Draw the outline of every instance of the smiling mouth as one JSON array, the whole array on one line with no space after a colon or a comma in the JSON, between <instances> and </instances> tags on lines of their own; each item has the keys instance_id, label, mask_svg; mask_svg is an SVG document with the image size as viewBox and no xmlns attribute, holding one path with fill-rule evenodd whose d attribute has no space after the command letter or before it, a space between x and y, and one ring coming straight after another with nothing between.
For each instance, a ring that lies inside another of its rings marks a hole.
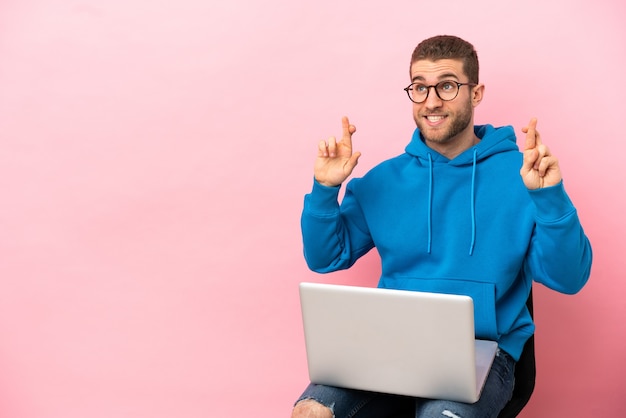
<instances>
[{"instance_id":1,"label":"smiling mouth","mask_svg":"<svg viewBox=\"0 0 626 418\"><path fill-rule=\"evenodd\" d=\"M446 117L447 116L437 115L428 115L424 117L431 123L437 123L445 119Z\"/></svg>"}]
</instances>

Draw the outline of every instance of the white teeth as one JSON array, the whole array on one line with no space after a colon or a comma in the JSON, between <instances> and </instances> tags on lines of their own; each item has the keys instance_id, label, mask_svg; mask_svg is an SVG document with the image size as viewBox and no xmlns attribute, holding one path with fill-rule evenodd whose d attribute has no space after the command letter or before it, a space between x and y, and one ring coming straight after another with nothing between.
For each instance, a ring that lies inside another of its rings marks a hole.
<instances>
[{"instance_id":1,"label":"white teeth","mask_svg":"<svg viewBox=\"0 0 626 418\"><path fill-rule=\"evenodd\" d=\"M441 116L427 116L427 119L431 122L436 122L441 120L445 117Z\"/></svg>"}]
</instances>

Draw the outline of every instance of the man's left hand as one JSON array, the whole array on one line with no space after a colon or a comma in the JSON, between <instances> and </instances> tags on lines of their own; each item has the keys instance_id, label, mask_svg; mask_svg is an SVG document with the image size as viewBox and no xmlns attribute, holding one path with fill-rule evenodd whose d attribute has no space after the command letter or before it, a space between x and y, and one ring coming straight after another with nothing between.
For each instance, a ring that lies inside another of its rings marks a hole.
<instances>
[{"instance_id":1,"label":"man's left hand","mask_svg":"<svg viewBox=\"0 0 626 418\"><path fill-rule=\"evenodd\" d=\"M523 163L520 172L525 186L530 190L553 186L561 182L562 178L557 158L552 155L547 147L542 143L539 132L536 130L537 118L532 118L527 126L521 129L526 135Z\"/></svg>"}]
</instances>

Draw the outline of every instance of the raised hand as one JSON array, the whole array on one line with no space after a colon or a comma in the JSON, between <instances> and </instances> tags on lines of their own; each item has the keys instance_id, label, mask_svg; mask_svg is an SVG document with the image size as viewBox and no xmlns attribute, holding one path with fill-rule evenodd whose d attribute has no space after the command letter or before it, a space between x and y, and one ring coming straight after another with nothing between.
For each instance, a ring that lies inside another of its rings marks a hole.
<instances>
[{"instance_id":1,"label":"raised hand","mask_svg":"<svg viewBox=\"0 0 626 418\"><path fill-rule=\"evenodd\" d=\"M559 167L557 158L552 155L547 147L542 142L539 133L536 129L537 122L537 118L532 118L527 126L521 129L526 135L523 163L520 170L520 174L526 187L531 190L552 186L558 184L562 179L561 172Z\"/></svg>"},{"instance_id":2,"label":"raised hand","mask_svg":"<svg viewBox=\"0 0 626 418\"><path fill-rule=\"evenodd\" d=\"M350 124L348 118L344 116L342 119L342 136L340 141L337 141L335 137L331 137L326 141L320 141L318 145L318 154L315 162L314 169L315 179L323 185L333 187L341 184L348 178L357 164L361 153L352 151L352 136L356 131L356 127Z\"/></svg>"}]
</instances>

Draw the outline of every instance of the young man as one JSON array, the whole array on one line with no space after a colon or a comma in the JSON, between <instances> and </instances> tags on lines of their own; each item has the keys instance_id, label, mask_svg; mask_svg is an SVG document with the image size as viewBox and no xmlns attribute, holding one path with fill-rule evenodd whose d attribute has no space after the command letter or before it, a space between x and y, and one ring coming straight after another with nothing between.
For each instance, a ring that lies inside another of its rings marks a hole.
<instances>
[{"instance_id":1,"label":"young man","mask_svg":"<svg viewBox=\"0 0 626 418\"><path fill-rule=\"evenodd\" d=\"M380 164L363 177L349 181L341 206L337 201L340 186L350 175L361 154L352 151L352 136L357 129L343 117L343 136L339 142L334 138L319 143L313 191L305 197L302 224L305 258L310 269L323 273L347 268L375 246L382 260L382 273L378 287L470 295L474 299L476 337L499 342L499 350L479 402L470 404L438 400L414 399L310 384L296 404L292 417L383 417L408 408L416 417L496 417L511 396L514 384L513 371L525 342L534 333L534 323L525 305L533 280L559 292L570 294L578 292L588 280L593 253L573 206L564 189L558 162L542 142L534 118L522 130L526 136L523 154L517 148L512 127L473 126L474 109L483 99L485 85L479 84L477 55L472 45L457 37L439 36L421 42L413 52L410 68L411 84L405 89L413 103L413 114L417 127L404 153Z\"/></svg>"}]
</instances>

